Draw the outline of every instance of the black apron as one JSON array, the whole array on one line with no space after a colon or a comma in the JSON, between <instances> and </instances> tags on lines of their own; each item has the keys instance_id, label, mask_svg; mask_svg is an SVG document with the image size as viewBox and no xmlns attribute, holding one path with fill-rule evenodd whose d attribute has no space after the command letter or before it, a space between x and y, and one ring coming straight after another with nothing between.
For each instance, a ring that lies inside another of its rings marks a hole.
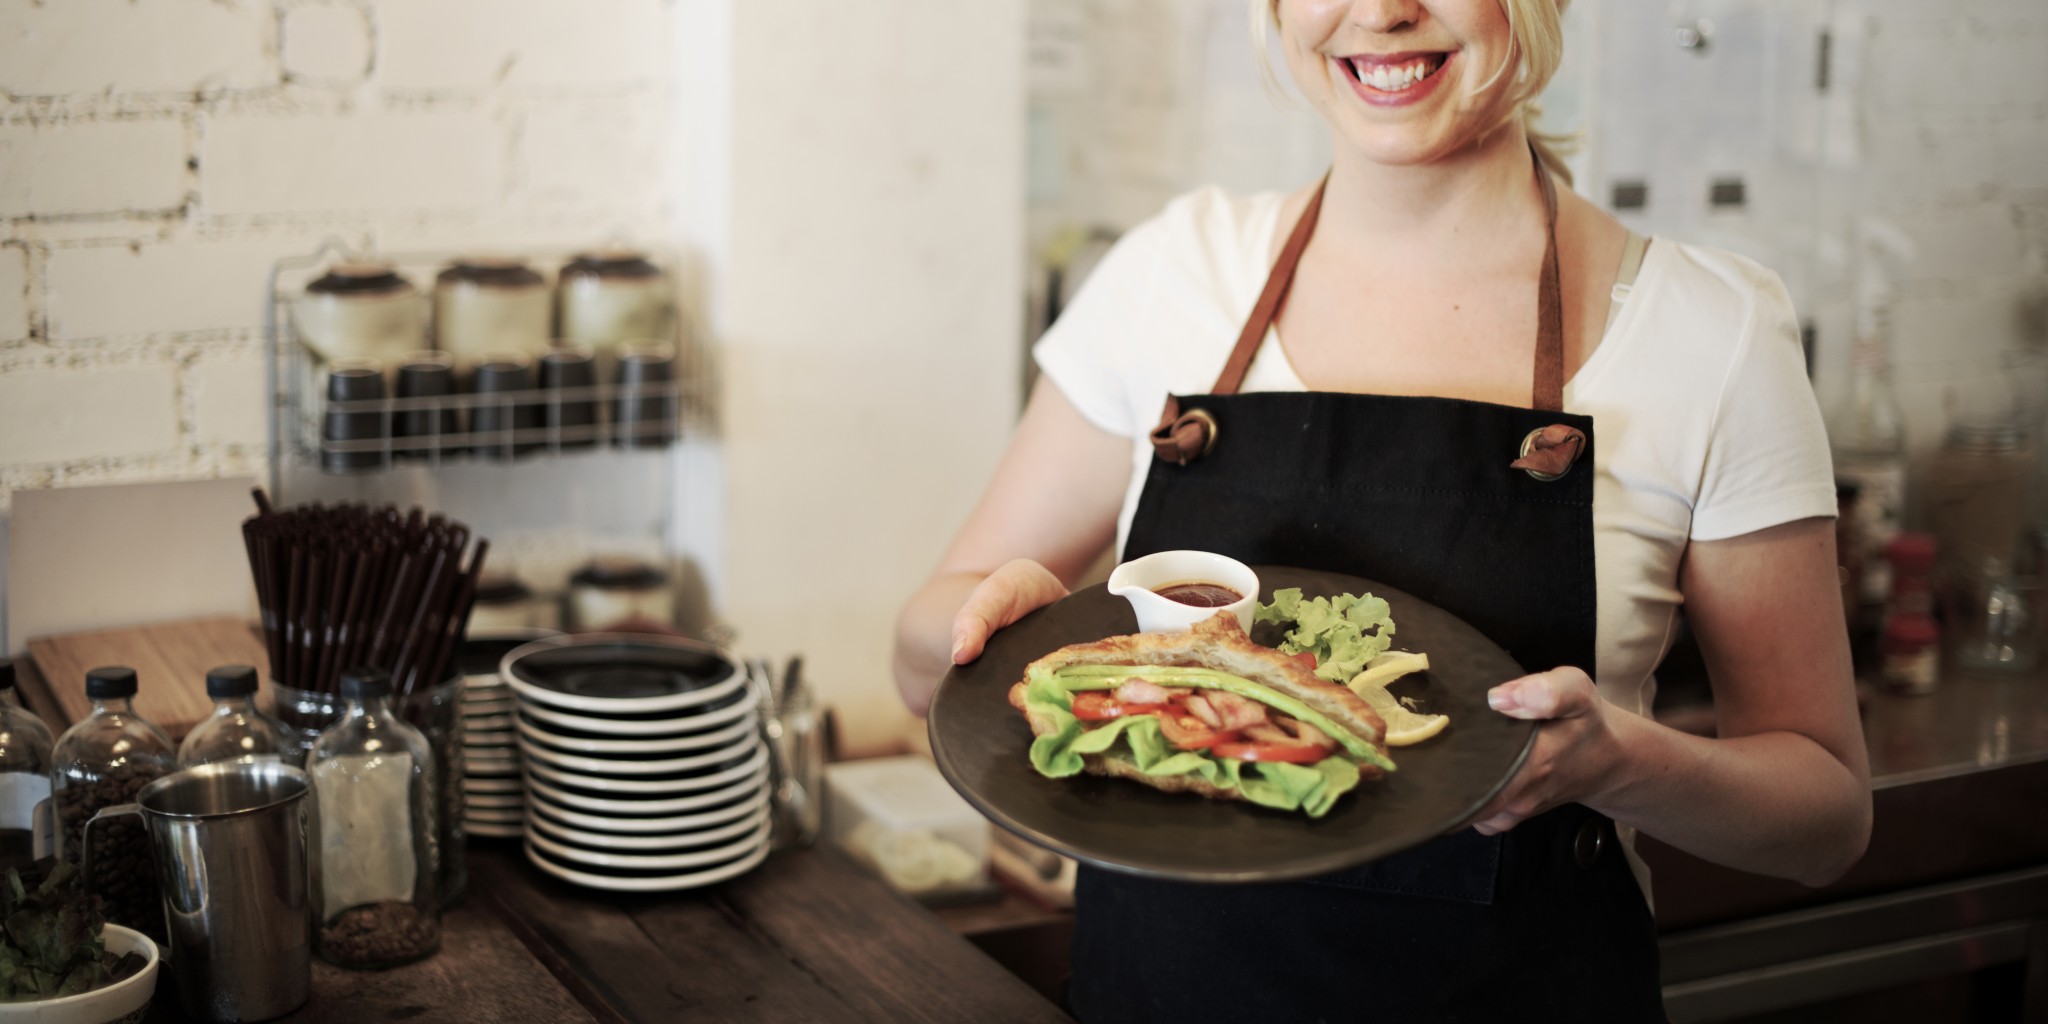
<instances>
[{"instance_id":1,"label":"black apron","mask_svg":"<svg viewBox=\"0 0 2048 1024\"><path fill-rule=\"evenodd\" d=\"M1327 393L1235 393L1283 297L1321 206L1320 188L1296 225L1212 395L1172 399L1155 438L1162 456L1147 476L1122 558L1181 548L1223 552L1248 563L1304 566L1368 577L1426 599L1473 624L1531 670L1594 665L1596 595L1592 530L1591 418L1562 413L1562 328L1553 185L1538 168L1551 232L1539 289L1539 324L1532 410L1466 400ZM1082 867L1069 1003L1085 1022L1446 1021L1663 1021L1653 921L1608 818L1569 804L1490 838L1468 828L1371 865L1299 883L1227 886L1164 882Z\"/></svg>"}]
</instances>

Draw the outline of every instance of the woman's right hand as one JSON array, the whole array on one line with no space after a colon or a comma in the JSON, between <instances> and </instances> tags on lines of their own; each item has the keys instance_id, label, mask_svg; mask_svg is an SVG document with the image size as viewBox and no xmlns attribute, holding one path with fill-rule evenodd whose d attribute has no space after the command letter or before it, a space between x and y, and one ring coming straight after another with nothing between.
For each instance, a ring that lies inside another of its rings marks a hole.
<instances>
[{"instance_id":1,"label":"woman's right hand","mask_svg":"<svg viewBox=\"0 0 2048 1024\"><path fill-rule=\"evenodd\" d=\"M964 665L979 657L991 635L1032 611L1056 601L1070 592L1057 576L1037 561L1019 558L1004 564L974 587L952 622L950 659L953 665Z\"/></svg>"}]
</instances>

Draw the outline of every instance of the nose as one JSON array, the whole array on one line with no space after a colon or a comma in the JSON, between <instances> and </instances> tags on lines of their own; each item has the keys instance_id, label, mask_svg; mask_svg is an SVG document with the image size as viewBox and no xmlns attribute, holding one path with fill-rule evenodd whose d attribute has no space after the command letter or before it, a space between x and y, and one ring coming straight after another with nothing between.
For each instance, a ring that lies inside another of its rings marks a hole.
<instances>
[{"instance_id":1,"label":"nose","mask_svg":"<svg viewBox=\"0 0 2048 1024\"><path fill-rule=\"evenodd\" d=\"M1423 14L1423 7L1419 0L1354 0L1346 20L1372 33L1389 34L1411 29L1419 22Z\"/></svg>"}]
</instances>

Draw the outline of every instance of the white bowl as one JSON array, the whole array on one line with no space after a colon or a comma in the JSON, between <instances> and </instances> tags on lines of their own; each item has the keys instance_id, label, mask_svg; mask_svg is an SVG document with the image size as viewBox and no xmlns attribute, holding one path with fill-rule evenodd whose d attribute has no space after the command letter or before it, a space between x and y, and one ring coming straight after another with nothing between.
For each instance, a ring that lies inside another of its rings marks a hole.
<instances>
[{"instance_id":1,"label":"white bowl","mask_svg":"<svg viewBox=\"0 0 2048 1024\"><path fill-rule=\"evenodd\" d=\"M767 762L767 750L757 742L752 755L744 763L719 771L684 779L622 779L561 769L535 760L528 760L524 766L529 773L549 782L612 794L642 795L664 797L715 789L757 774L765 769Z\"/></svg>"},{"instance_id":2,"label":"white bowl","mask_svg":"<svg viewBox=\"0 0 2048 1024\"><path fill-rule=\"evenodd\" d=\"M525 777L529 795L561 806L598 814L610 814L640 817L684 814L727 804L750 794L764 783L767 774L765 769L718 790L652 799L594 797L563 790L530 773Z\"/></svg>"},{"instance_id":3,"label":"white bowl","mask_svg":"<svg viewBox=\"0 0 2048 1024\"><path fill-rule=\"evenodd\" d=\"M761 745L758 734L747 732L738 741L724 748L659 759L631 759L612 756L591 756L566 753L522 737L518 748L524 758L572 772L583 772L606 777L656 775L696 770L745 755Z\"/></svg>"},{"instance_id":4,"label":"white bowl","mask_svg":"<svg viewBox=\"0 0 2048 1024\"><path fill-rule=\"evenodd\" d=\"M1253 611L1261 589L1257 575L1245 564L1227 556L1202 551L1176 550L1158 552L1118 565L1108 577L1108 592L1124 597L1134 609L1140 632L1185 633L1195 624L1221 613L1231 614L1248 634L1251 628ZM1207 583L1225 587L1240 595L1236 601L1218 606L1192 606L1162 596L1154 590L1182 583Z\"/></svg>"},{"instance_id":5,"label":"white bowl","mask_svg":"<svg viewBox=\"0 0 2048 1024\"><path fill-rule=\"evenodd\" d=\"M108 922L103 928L102 937L107 950L116 955L139 951L146 959L144 966L135 974L111 985L76 995L36 1001L0 1003L0 1022L7 1024L110 1024L141 1019L148 1008L156 987L161 961L158 949L154 942L140 932Z\"/></svg>"},{"instance_id":6,"label":"white bowl","mask_svg":"<svg viewBox=\"0 0 2048 1024\"><path fill-rule=\"evenodd\" d=\"M523 791L523 783L515 776L468 776L463 781L465 793L470 795L483 794L516 794Z\"/></svg>"},{"instance_id":7,"label":"white bowl","mask_svg":"<svg viewBox=\"0 0 2048 1024\"><path fill-rule=\"evenodd\" d=\"M465 813L476 810L515 810L523 808L525 801L524 793L466 793L464 799Z\"/></svg>"},{"instance_id":8,"label":"white bowl","mask_svg":"<svg viewBox=\"0 0 2048 1024\"><path fill-rule=\"evenodd\" d=\"M633 817L591 814L563 806L537 793L530 795L527 805L532 812L567 826L588 832L621 834L677 833L719 825L767 808L770 788L762 783L750 795L733 804L693 813L660 817Z\"/></svg>"},{"instance_id":9,"label":"white bowl","mask_svg":"<svg viewBox=\"0 0 2048 1024\"><path fill-rule=\"evenodd\" d=\"M751 833L736 841L712 848L682 854L610 854L561 843L531 828L527 832L527 842L559 860L599 867L642 871L667 870L684 870L721 864L744 856L756 848L766 848L771 829L765 815Z\"/></svg>"},{"instance_id":10,"label":"white bowl","mask_svg":"<svg viewBox=\"0 0 2048 1024\"><path fill-rule=\"evenodd\" d=\"M529 815L527 821L529 828L537 829L552 840L588 849L651 852L696 847L738 839L755 831L768 821L768 810L764 807L743 818L720 825L692 832L634 835L623 835L588 832L557 823L542 812Z\"/></svg>"},{"instance_id":11,"label":"white bowl","mask_svg":"<svg viewBox=\"0 0 2048 1024\"><path fill-rule=\"evenodd\" d=\"M465 819L463 825L465 834L493 838L507 838L524 837L524 822L516 824L476 821Z\"/></svg>"},{"instance_id":12,"label":"white bowl","mask_svg":"<svg viewBox=\"0 0 2048 1024\"><path fill-rule=\"evenodd\" d=\"M565 881L595 889L620 892L648 892L671 891L696 888L728 880L755 869L770 851L766 844L733 862L693 872L656 876L649 875L619 876L578 870L555 862L537 851L530 840L525 847L528 860L540 869Z\"/></svg>"},{"instance_id":13,"label":"white bowl","mask_svg":"<svg viewBox=\"0 0 2048 1024\"><path fill-rule=\"evenodd\" d=\"M522 702L519 712L537 722L566 729L612 736L651 737L673 738L682 735L695 736L714 728L723 727L758 707L759 695L749 687L737 702L729 706L696 714L684 714L656 719L611 719L578 715L531 702Z\"/></svg>"},{"instance_id":14,"label":"white bowl","mask_svg":"<svg viewBox=\"0 0 2048 1024\"><path fill-rule=\"evenodd\" d=\"M682 753L690 751L727 747L760 728L758 720L750 716L745 716L729 725L706 732L668 737L600 739L564 735L544 728L535 722L522 719L516 723L519 735L559 750L588 754L639 754Z\"/></svg>"}]
</instances>

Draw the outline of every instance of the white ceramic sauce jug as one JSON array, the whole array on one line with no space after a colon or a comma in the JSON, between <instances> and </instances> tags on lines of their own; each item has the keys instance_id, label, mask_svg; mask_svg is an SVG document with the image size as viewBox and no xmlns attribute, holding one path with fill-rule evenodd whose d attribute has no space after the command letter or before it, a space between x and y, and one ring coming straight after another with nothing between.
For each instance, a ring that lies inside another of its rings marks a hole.
<instances>
[{"instance_id":1,"label":"white ceramic sauce jug","mask_svg":"<svg viewBox=\"0 0 2048 1024\"><path fill-rule=\"evenodd\" d=\"M1118 565L1110 574L1107 585L1109 592L1125 598L1132 605L1141 632L1183 632L1220 612L1232 614L1248 634L1260 592L1259 578L1247 565L1226 556L1204 551L1176 550L1155 553ZM1158 589L1185 583L1204 583L1224 587L1240 595L1236 601L1218 606L1200 606L1183 603L1158 594Z\"/></svg>"}]
</instances>

